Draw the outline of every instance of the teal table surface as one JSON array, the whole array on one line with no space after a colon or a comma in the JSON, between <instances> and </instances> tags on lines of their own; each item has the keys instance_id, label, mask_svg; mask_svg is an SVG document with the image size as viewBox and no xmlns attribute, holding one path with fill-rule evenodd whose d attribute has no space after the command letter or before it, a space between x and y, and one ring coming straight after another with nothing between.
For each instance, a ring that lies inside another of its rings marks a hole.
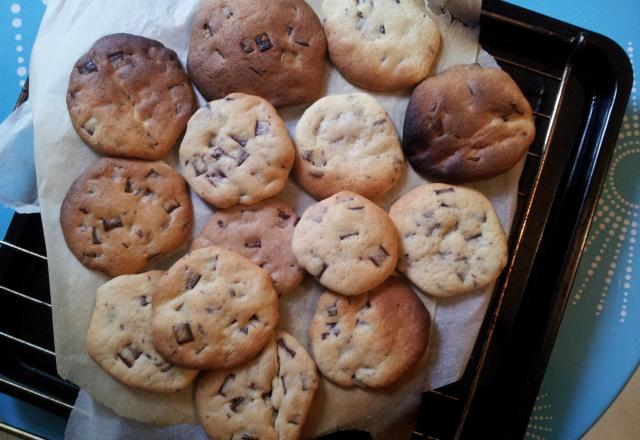
<instances>
[{"instance_id":1,"label":"teal table surface","mask_svg":"<svg viewBox=\"0 0 640 440\"><path fill-rule=\"evenodd\" d=\"M594 424L616 397L638 366L640 359L640 345L636 342L640 331L640 253L636 248L640 217L640 120L635 84L606 182L561 327L527 431L526 439L578 439ZM0 58L0 118L6 117L12 110L22 85L28 74L29 54L47 1L43 0L2 1L0 8ZM592 0L578 2L569 0L514 0L513 3L608 36L618 42L628 54L635 70L638 64L633 54L640 44L640 3L636 0L611 0L605 3ZM65 421L0 393L0 419L50 438L62 438ZM4 236L12 214L10 210L0 207L0 237Z\"/></svg>"}]
</instances>

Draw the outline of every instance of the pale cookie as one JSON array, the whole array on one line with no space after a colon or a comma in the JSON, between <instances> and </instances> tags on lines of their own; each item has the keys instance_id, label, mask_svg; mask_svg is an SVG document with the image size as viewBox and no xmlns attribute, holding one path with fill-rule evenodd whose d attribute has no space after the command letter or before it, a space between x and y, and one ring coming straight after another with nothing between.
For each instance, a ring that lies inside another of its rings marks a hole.
<instances>
[{"instance_id":1,"label":"pale cookie","mask_svg":"<svg viewBox=\"0 0 640 440\"><path fill-rule=\"evenodd\" d=\"M172 392L187 388L199 371L179 368L166 361L153 347L151 329L153 292L157 282L163 276L163 271L152 271L137 275L123 275L109 281L98 288L96 294L96 305L87 335L87 349L90 356L106 371L117 380L126 385L154 392Z\"/></svg>"},{"instance_id":2,"label":"pale cookie","mask_svg":"<svg viewBox=\"0 0 640 440\"><path fill-rule=\"evenodd\" d=\"M310 340L313 356L322 374L336 384L347 387L352 386L378 388L387 386L398 380L417 363L426 350L429 338L430 320L427 310L408 283L397 277L391 276L382 284L373 290L362 295L346 297L326 290L320 297L310 328Z\"/></svg>"},{"instance_id":3,"label":"pale cookie","mask_svg":"<svg viewBox=\"0 0 640 440\"><path fill-rule=\"evenodd\" d=\"M72 124L83 141L97 152L105 155L146 159L159 159L169 152L186 126L188 119L197 108L197 101L190 81L175 52L163 46L160 42L140 36L120 33L106 36L96 41L89 51L77 61L70 76L67 95L67 105Z\"/></svg>"},{"instance_id":4,"label":"pale cookie","mask_svg":"<svg viewBox=\"0 0 640 440\"><path fill-rule=\"evenodd\" d=\"M148 263L178 248L190 237L193 220L193 210L186 183L174 169L165 163L136 160L102 158L93 162L72 184L61 206L60 219L63 234L69 248L82 264L91 269L99 270L112 277L142 271Z\"/></svg>"},{"instance_id":5,"label":"pale cookie","mask_svg":"<svg viewBox=\"0 0 640 440\"><path fill-rule=\"evenodd\" d=\"M515 166L526 153L535 136L535 126L531 106L513 79L504 71L494 68L484 68L476 64L455 66L422 82L413 92L405 116L403 134L403 149L412 167L420 174L441 181L454 182L468 182L488 179L503 173Z\"/></svg>"},{"instance_id":6,"label":"pale cookie","mask_svg":"<svg viewBox=\"0 0 640 440\"><path fill-rule=\"evenodd\" d=\"M287 128L273 106L260 97L234 93L223 99L211 102L197 111L189 121L186 132L179 150L180 161L183 167L183 173L193 190L206 201L219 208L225 208L235 204L249 205L274 195L281 191L285 184L294 160L294 147L288 135Z\"/></svg>"},{"instance_id":7,"label":"pale cookie","mask_svg":"<svg viewBox=\"0 0 640 440\"><path fill-rule=\"evenodd\" d=\"M440 46L440 35L435 23L427 16L423 0L325 0L321 8L325 17L323 22L330 57L332 62L348 81L360 87L380 91L394 91L412 86L426 77L430 72Z\"/></svg>"},{"instance_id":8,"label":"pale cookie","mask_svg":"<svg viewBox=\"0 0 640 440\"><path fill-rule=\"evenodd\" d=\"M304 277L304 272L295 259L291 250L291 244L295 225L298 220L297 214L282 201L276 198L271 198L248 207L239 205L223 210L216 211L210 218L205 226L192 244L192 249L216 245L238 253L248 258L255 264L267 271L271 276L274 288L280 295L288 293L301 283Z\"/></svg>"},{"instance_id":9,"label":"pale cookie","mask_svg":"<svg viewBox=\"0 0 640 440\"><path fill-rule=\"evenodd\" d=\"M497 278L507 262L507 242L504 231L489 200L482 194L472 189L444 184L425 184L404 195L391 206L390 215L398 231L400 242L400 255L398 269L425 293L440 297L447 297L479 289L487 286Z\"/></svg>"},{"instance_id":10,"label":"pale cookie","mask_svg":"<svg viewBox=\"0 0 640 440\"><path fill-rule=\"evenodd\" d=\"M198 417L206 432L212 440L242 439L251 440L294 440L299 439L318 385L318 378L315 364L302 345L292 336L282 331L278 330L259 356L247 363L235 369L209 372L203 375L196 388L195 401Z\"/></svg>"},{"instance_id":11,"label":"pale cookie","mask_svg":"<svg viewBox=\"0 0 640 440\"><path fill-rule=\"evenodd\" d=\"M153 337L155 349L172 363L190 368L209 369L230 368L256 356L272 336L279 319L278 298L267 273L239 254L214 246L193 251L177 261L159 281L153 297Z\"/></svg>"},{"instance_id":12,"label":"pale cookie","mask_svg":"<svg viewBox=\"0 0 640 440\"><path fill-rule=\"evenodd\" d=\"M296 127L295 135L296 157L294 169L296 179L307 192L317 199L323 199L343 190L350 190L371 199L376 199L388 191L400 177L403 167L404 160L397 132L389 116L372 96L362 93L327 96L317 101L304 112Z\"/></svg>"},{"instance_id":13,"label":"pale cookie","mask_svg":"<svg viewBox=\"0 0 640 440\"><path fill-rule=\"evenodd\" d=\"M384 210L369 200L353 192L344 191L307 208L295 229L292 245L293 254L301 265L327 288L345 295L358 295L381 284L395 269L398 257L398 249L397 234L392 221Z\"/></svg>"}]
</instances>

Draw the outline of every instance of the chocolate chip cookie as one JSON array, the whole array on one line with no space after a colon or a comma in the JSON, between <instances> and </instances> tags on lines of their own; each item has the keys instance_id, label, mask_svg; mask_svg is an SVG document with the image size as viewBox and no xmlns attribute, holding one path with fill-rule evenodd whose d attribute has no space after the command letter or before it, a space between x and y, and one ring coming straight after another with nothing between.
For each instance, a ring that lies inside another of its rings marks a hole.
<instances>
[{"instance_id":1,"label":"chocolate chip cookie","mask_svg":"<svg viewBox=\"0 0 640 440\"><path fill-rule=\"evenodd\" d=\"M504 231L489 200L482 194L472 189L444 184L425 184L405 194L391 206L389 213L398 231L400 240L400 256L398 270L404 274L425 293L440 297L447 297L483 288L495 280L507 263L507 243Z\"/></svg>"},{"instance_id":2,"label":"chocolate chip cookie","mask_svg":"<svg viewBox=\"0 0 640 440\"><path fill-rule=\"evenodd\" d=\"M155 260L177 249L190 237L193 220L193 210L186 183L172 167L161 161L154 162L129 159L100 158L95 161L74 181L62 203L60 214L60 222L67 245L80 262L90 269L99 270L112 277L142 271L150 261Z\"/></svg>"},{"instance_id":3,"label":"chocolate chip cookie","mask_svg":"<svg viewBox=\"0 0 640 440\"><path fill-rule=\"evenodd\" d=\"M191 83L174 51L165 47L158 41L131 34L113 34L101 38L75 64L70 77L67 95L67 105L73 126L84 142L97 152L105 155L156 160L167 154L183 131L189 118L196 109L197 104Z\"/></svg>"},{"instance_id":4,"label":"chocolate chip cookie","mask_svg":"<svg viewBox=\"0 0 640 440\"><path fill-rule=\"evenodd\" d=\"M206 201L219 208L225 208L235 204L249 205L274 195L281 191L285 184L293 163L295 153L285 125L273 106L260 97L235 93L223 99L211 102L197 111L190 120L179 150L179 154L184 176L196 193Z\"/></svg>"},{"instance_id":5,"label":"chocolate chip cookie","mask_svg":"<svg viewBox=\"0 0 640 440\"><path fill-rule=\"evenodd\" d=\"M278 330L259 356L242 366L227 370L206 372L196 386L195 400L198 419L211 439L279 439L294 440L300 438L318 383L316 367L314 362L299 342L290 335Z\"/></svg>"},{"instance_id":6,"label":"chocolate chip cookie","mask_svg":"<svg viewBox=\"0 0 640 440\"><path fill-rule=\"evenodd\" d=\"M118 276L99 287L96 293L96 305L87 335L87 349L90 356L106 371L117 380L126 385L154 392L172 392L187 388L199 371L176 367L160 356L153 346L151 337L152 303L153 292L157 282L163 276L163 271L152 271L143 274Z\"/></svg>"},{"instance_id":7,"label":"chocolate chip cookie","mask_svg":"<svg viewBox=\"0 0 640 440\"><path fill-rule=\"evenodd\" d=\"M292 244L293 253L298 262L324 286L336 292L346 295L359 295L381 284L395 269L398 256L398 248L397 236L393 222L384 210L369 200L353 192L342 191L329 198L310 206L303 214L295 229Z\"/></svg>"},{"instance_id":8,"label":"chocolate chip cookie","mask_svg":"<svg viewBox=\"0 0 640 440\"><path fill-rule=\"evenodd\" d=\"M322 6L322 10L325 17L323 24L327 39L329 54L333 63L349 82L361 87L379 91L395 91L412 86L426 77L430 72L440 46L440 35L434 21L426 14L424 2L412 0L325 0Z\"/></svg>"},{"instance_id":9,"label":"chocolate chip cookie","mask_svg":"<svg viewBox=\"0 0 640 440\"><path fill-rule=\"evenodd\" d=\"M205 226L192 244L192 249L216 245L243 255L270 274L274 287L279 295L288 293L301 283L305 273L292 255L291 244L294 228L298 220L297 214L287 205L282 201L276 198L271 198L248 207L238 205L228 209L216 211L210 218Z\"/></svg>"},{"instance_id":10,"label":"chocolate chip cookie","mask_svg":"<svg viewBox=\"0 0 640 440\"><path fill-rule=\"evenodd\" d=\"M389 190L400 177L403 167L404 160L397 132L393 123L389 116L372 96L362 93L326 96L317 101L304 112L296 127L295 135L296 157L294 168L296 179L305 190L315 198L323 199L343 190L350 190L371 199L378 198Z\"/></svg>"},{"instance_id":11,"label":"chocolate chip cookie","mask_svg":"<svg viewBox=\"0 0 640 440\"><path fill-rule=\"evenodd\" d=\"M312 101L320 96L324 87L326 40L319 19L309 5L304 0L271 0L267 8L263 2L253 0L204 0L193 22L187 65L189 75L198 89L207 100L219 99L233 92L241 92L264 97L277 108Z\"/></svg>"},{"instance_id":12,"label":"chocolate chip cookie","mask_svg":"<svg viewBox=\"0 0 640 440\"><path fill-rule=\"evenodd\" d=\"M153 297L153 343L160 354L174 364L190 368L205 369L220 369L233 367L256 356L272 337L279 318L277 295L271 284L268 274L239 254L214 246L193 250L175 263L159 281Z\"/></svg>"},{"instance_id":13,"label":"chocolate chip cookie","mask_svg":"<svg viewBox=\"0 0 640 440\"><path fill-rule=\"evenodd\" d=\"M397 277L391 275L384 283L367 293L353 297L348 297L327 291L320 296L310 329L311 350L318 367L324 376L338 385L378 388L388 386L400 378L416 364L427 348L430 329L430 320L428 312L421 301L412 290L408 283Z\"/></svg>"},{"instance_id":14,"label":"chocolate chip cookie","mask_svg":"<svg viewBox=\"0 0 640 440\"><path fill-rule=\"evenodd\" d=\"M495 68L484 68L476 64L456 66L424 81L414 90L405 115L402 146L411 165L416 171L424 176L455 183L484 180L506 172L516 164L524 155L535 137L535 128L531 107L515 82L506 72Z\"/></svg>"}]
</instances>

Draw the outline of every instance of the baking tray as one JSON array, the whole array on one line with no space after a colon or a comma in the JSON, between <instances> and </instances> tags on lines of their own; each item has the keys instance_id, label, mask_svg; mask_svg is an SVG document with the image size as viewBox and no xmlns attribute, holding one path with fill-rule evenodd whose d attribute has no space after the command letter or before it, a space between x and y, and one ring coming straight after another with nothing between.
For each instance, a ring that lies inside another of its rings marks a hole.
<instances>
[{"instance_id":1,"label":"baking tray","mask_svg":"<svg viewBox=\"0 0 640 440\"><path fill-rule=\"evenodd\" d=\"M528 153L518 192L518 206L510 240L510 260L498 283L469 363L461 380L425 394L414 437L432 439L469 438L522 438L550 355L613 150L632 84L632 70L626 54L615 42L603 36L500 1L485 1L481 18L481 44L518 83L534 109L537 135ZM75 386L56 375L46 257L39 215L15 215L0 249L0 349L4 356L0 368L0 390L62 415L68 415L77 394ZM344 432L329 438L368 438L366 433Z\"/></svg>"}]
</instances>

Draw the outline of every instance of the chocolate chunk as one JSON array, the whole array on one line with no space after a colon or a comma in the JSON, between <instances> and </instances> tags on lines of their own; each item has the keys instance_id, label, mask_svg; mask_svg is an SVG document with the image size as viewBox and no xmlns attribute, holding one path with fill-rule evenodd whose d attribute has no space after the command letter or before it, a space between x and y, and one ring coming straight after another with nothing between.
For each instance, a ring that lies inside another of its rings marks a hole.
<instances>
[{"instance_id":1,"label":"chocolate chunk","mask_svg":"<svg viewBox=\"0 0 640 440\"><path fill-rule=\"evenodd\" d=\"M230 382L235 379L235 374L232 373L232 374L227 375L224 380L219 389L217 394L226 397L224 390L225 386Z\"/></svg>"},{"instance_id":2,"label":"chocolate chunk","mask_svg":"<svg viewBox=\"0 0 640 440\"><path fill-rule=\"evenodd\" d=\"M287 214L283 211L279 209L278 212L278 214L279 218L285 221L289 219L291 216Z\"/></svg>"},{"instance_id":3,"label":"chocolate chunk","mask_svg":"<svg viewBox=\"0 0 640 440\"><path fill-rule=\"evenodd\" d=\"M202 157L196 157L191 163L192 166L194 170L196 177L197 177L207 172L207 166L205 162Z\"/></svg>"},{"instance_id":4,"label":"chocolate chunk","mask_svg":"<svg viewBox=\"0 0 640 440\"><path fill-rule=\"evenodd\" d=\"M363 308L363 309L367 309L371 308L371 304L370 301L367 301L364 307Z\"/></svg>"},{"instance_id":5,"label":"chocolate chunk","mask_svg":"<svg viewBox=\"0 0 640 440\"><path fill-rule=\"evenodd\" d=\"M439 206L442 207L451 207L445 202L441 202Z\"/></svg>"},{"instance_id":6,"label":"chocolate chunk","mask_svg":"<svg viewBox=\"0 0 640 440\"><path fill-rule=\"evenodd\" d=\"M184 306L184 302L183 302L178 305L179 306L174 307L175 312L176 311L178 311L182 310L183 306Z\"/></svg>"},{"instance_id":7,"label":"chocolate chunk","mask_svg":"<svg viewBox=\"0 0 640 440\"><path fill-rule=\"evenodd\" d=\"M265 72L266 74L266 69L255 68L251 66L248 67L255 73L260 76L263 76Z\"/></svg>"},{"instance_id":8,"label":"chocolate chunk","mask_svg":"<svg viewBox=\"0 0 640 440\"><path fill-rule=\"evenodd\" d=\"M123 225L119 216L117 216L111 219L103 219L102 221L105 232L107 232L113 229L119 228L123 226Z\"/></svg>"},{"instance_id":9,"label":"chocolate chunk","mask_svg":"<svg viewBox=\"0 0 640 440\"><path fill-rule=\"evenodd\" d=\"M244 53L248 54L254 51L254 48L252 47L250 42L241 41L240 44L240 46Z\"/></svg>"},{"instance_id":10,"label":"chocolate chunk","mask_svg":"<svg viewBox=\"0 0 640 440\"><path fill-rule=\"evenodd\" d=\"M147 257L147 261L149 261L157 257L162 254L159 252L155 252L157 253L153 253L148 256Z\"/></svg>"},{"instance_id":11,"label":"chocolate chunk","mask_svg":"<svg viewBox=\"0 0 640 440\"><path fill-rule=\"evenodd\" d=\"M264 52L272 48L274 46L273 45L270 39L267 34L268 33L262 33L255 37L254 39L258 48L260 52Z\"/></svg>"},{"instance_id":12,"label":"chocolate chunk","mask_svg":"<svg viewBox=\"0 0 640 440\"><path fill-rule=\"evenodd\" d=\"M468 241L471 240L478 238L482 236L482 233L480 232L477 233L470 236L466 236L465 239L466 240Z\"/></svg>"},{"instance_id":13,"label":"chocolate chunk","mask_svg":"<svg viewBox=\"0 0 640 440\"><path fill-rule=\"evenodd\" d=\"M381 245L380 245L374 255L368 258L373 262L374 266L380 267L381 265L386 259L389 255L389 254L385 248Z\"/></svg>"},{"instance_id":14,"label":"chocolate chunk","mask_svg":"<svg viewBox=\"0 0 640 440\"><path fill-rule=\"evenodd\" d=\"M166 372L173 368L173 365L166 363L167 364L163 364L159 365L160 371L162 372Z\"/></svg>"},{"instance_id":15,"label":"chocolate chunk","mask_svg":"<svg viewBox=\"0 0 640 440\"><path fill-rule=\"evenodd\" d=\"M277 341L278 346L282 347L293 359L296 355L296 352L286 345L286 344L283 338L278 338Z\"/></svg>"},{"instance_id":16,"label":"chocolate chunk","mask_svg":"<svg viewBox=\"0 0 640 440\"><path fill-rule=\"evenodd\" d=\"M176 342L180 345L193 341L194 339L189 323L183 323L173 326L173 331Z\"/></svg>"},{"instance_id":17,"label":"chocolate chunk","mask_svg":"<svg viewBox=\"0 0 640 440\"><path fill-rule=\"evenodd\" d=\"M364 206L357 206L353 207L348 207L349 210L360 210L364 209Z\"/></svg>"},{"instance_id":18,"label":"chocolate chunk","mask_svg":"<svg viewBox=\"0 0 640 440\"><path fill-rule=\"evenodd\" d=\"M287 392L284 376L281 376L280 379L282 384L284 396L285 395L287 394Z\"/></svg>"},{"instance_id":19,"label":"chocolate chunk","mask_svg":"<svg viewBox=\"0 0 640 440\"><path fill-rule=\"evenodd\" d=\"M247 139L240 136L234 135L232 135L228 136L243 147L245 147L247 143Z\"/></svg>"},{"instance_id":20,"label":"chocolate chunk","mask_svg":"<svg viewBox=\"0 0 640 440\"><path fill-rule=\"evenodd\" d=\"M354 236L358 236L359 234L359 232L353 232L355 233L350 233L343 235L339 236L340 240L343 240L350 237Z\"/></svg>"},{"instance_id":21,"label":"chocolate chunk","mask_svg":"<svg viewBox=\"0 0 640 440\"><path fill-rule=\"evenodd\" d=\"M356 326L363 326L367 325L365 321L361 320L358 318L356 321Z\"/></svg>"},{"instance_id":22,"label":"chocolate chunk","mask_svg":"<svg viewBox=\"0 0 640 440\"><path fill-rule=\"evenodd\" d=\"M97 229L98 228L94 227L92 229L92 243L97 245L101 244L97 234Z\"/></svg>"},{"instance_id":23,"label":"chocolate chunk","mask_svg":"<svg viewBox=\"0 0 640 440\"><path fill-rule=\"evenodd\" d=\"M139 357L142 353L140 351L133 347L131 343L127 344L117 355L128 368L131 368L135 362Z\"/></svg>"},{"instance_id":24,"label":"chocolate chunk","mask_svg":"<svg viewBox=\"0 0 640 440\"><path fill-rule=\"evenodd\" d=\"M255 437L247 433L242 433L241 438L241 440L261 440L257 437Z\"/></svg>"},{"instance_id":25,"label":"chocolate chunk","mask_svg":"<svg viewBox=\"0 0 640 440\"><path fill-rule=\"evenodd\" d=\"M303 160L311 162L312 161L313 151L311 150L303 150L302 153L302 158Z\"/></svg>"},{"instance_id":26,"label":"chocolate chunk","mask_svg":"<svg viewBox=\"0 0 640 440\"><path fill-rule=\"evenodd\" d=\"M435 190L435 194L438 195L442 194L443 193L453 192L456 190L452 187L447 188L438 190Z\"/></svg>"},{"instance_id":27,"label":"chocolate chunk","mask_svg":"<svg viewBox=\"0 0 640 440\"><path fill-rule=\"evenodd\" d=\"M123 59L124 57L124 55L122 51L118 52L108 55L109 61L112 63L114 63Z\"/></svg>"},{"instance_id":28,"label":"chocolate chunk","mask_svg":"<svg viewBox=\"0 0 640 440\"><path fill-rule=\"evenodd\" d=\"M212 37L213 35L213 31L209 24L210 23L205 23L202 28L204 32L205 37L208 38Z\"/></svg>"},{"instance_id":29,"label":"chocolate chunk","mask_svg":"<svg viewBox=\"0 0 640 440\"><path fill-rule=\"evenodd\" d=\"M287 28L287 35L291 35L294 29L292 26L288 25Z\"/></svg>"},{"instance_id":30,"label":"chocolate chunk","mask_svg":"<svg viewBox=\"0 0 640 440\"><path fill-rule=\"evenodd\" d=\"M386 33L385 28L385 27L383 24L381 27L380 25L379 31L383 34L385 34Z\"/></svg>"},{"instance_id":31,"label":"chocolate chunk","mask_svg":"<svg viewBox=\"0 0 640 440\"><path fill-rule=\"evenodd\" d=\"M211 157L216 160L223 156L228 156L228 154L223 150L219 147L215 147L212 153L211 152Z\"/></svg>"},{"instance_id":32,"label":"chocolate chunk","mask_svg":"<svg viewBox=\"0 0 640 440\"><path fill-rule=\"evenodd\" d=\"M193 272L190 269L185 282L185 291L193 289L197 284L201 278L201 276L199 273Z\"/></svg>"},{"instance_id":33,"label":"chocolate chunk","mask_svg":"<svg viewBox=\"0 0 640 440\"><path fill-rule=\"evenodd\" d=\"M249 242L245 242L245 248L261 248L261 240L256 240Z\"/></svg>"},{"instance_id":34,"label":"chocolate chunk","mask_svg":"<svg viewBox=\"0 0 640 440\"><path fill-rule=\"evenodd\" d=\"M309 46L308 42L307 42L300 40L296 40L295 43L302 46L306 47L310 47Z\"/></svg>"},{"instance_id":35,"label":"chocolate chunk","mask_svg":"<svg viewBox=\"0 0 640 440\"><path fill-rule=\"evenodd\" d=\"M227 177L225 173L221 170L217 170L212 173L209 173L205 176L211 185L216 186L216 179L222 179Z\"/></svg>"},{"instance_id":36,"label":"chocolate chunk","mask_svg":"<svg viewBox=\"0 0 640 440\"><path fill-rule=\"evenodd\" d=\"M90 213L89 212L86 208L80 208L80 210L82 213L86 215Z\"/></svg>"},{"instance_id":37,"label":"chocolate chunk","mask_svg":"<svg viewBox=\"0 0 640 440\"><path fill-rule=\"evenodd\" d=\"M524 113L515 103L510 103L510 106L513 112L514 112L521 116L525 114Z\"/></svg>"},{"instance_id":38,"label":"chocolate chunk","mask_svg":"<svg viewBox=\"0 0 640 440\"><path fill-rule=\"evenodd\" d=\"M255 136L258 136L266 134L270 132L270 126L269 122L261 120L257 120L256 122L255 131Z\"/></svg>"},{"instance_id":39,"label":"chocolate chunk","mask_svg":"<svg viewBox=\"0 0 640 440\"><path fill-rule=\"evenodd\" d=\"M236 162L238 166L242 165L246 159L250 156L246 151L242 150L241 149L240 153L236 159Z\"/></svg>"},{"instance_id":40,"label":"chocolate chunk","mask_svg":"<svg viewBox=\"0 0 640 440\"><path fill-rule=\"evenodd\" d=\"M92 60L89 60L83 65L78 68L79 73L84 75L87 74L98 71L97 67Z\"/></svg>"},{"instance_id":41,"label":"chocolate chunk","mask_svg":"<svg viewBox=\"0 0 640 440\"><path fill-rule=\"evenodd\" d=\"M475 93L473 89L469 83L467 81L467 88L470 94L470 95L475 96Z\"/></svg>"},{"instance_id":42,"label":"chocolate chunk","mask_svg":"<svg viewBox=\"0 0 640 440\"><path fill-rule=\"evenodd\" d=\"M150 304L147 300L147 297L144 295L140 297L140 304L143 308L144 307Z\"/></svg>"},{"instance_id":43,"label":"chocolate chunk","mask_svg":"<svg viewBox=\"0 0 640 440\"><path fill-rule=\"evenodd\" d=\"M323 333L322 332L321 339L324 340L331 334L327 332Z\"/></svg>"},{"instance_id":44,"label":"chocolate chunk","mask_svg":"<svg viewBox=\"0 0 640 440\"><path fill-rule=\"evenodd\" d=\"M327 310L327 315L330 316L337 316L337 302L336 300Z\"/></svg>"},{"instance_id":45,"label":"chocolate chunk","mask_svg":"<svg viewBox=\"0 0 640 440\"><path fill-rule=\"evenodd\" d=\"M163 206L164 210L169 214L170 214L177 209L181 207L181 204L177 201L172 201L165 203Z\"/></svg>"},{"instance_id":46,"label":"chocolate chunk","mask_svg":"<svg viewBox=\"0 0 640 440\"><path fill-rule=\"evenodd\" d=\"M228 402L230 405L230 409L237 414L239 406L243 403L244 403L245 399L244 397L238 397L233 399Z\"/></svg>"},{"instance_id":47,"label":"chocolate chunk","mask_svg":"<svg viewBox=\"0 0 640 440\"><path fill-rule=\"evenodd\" d=\"M461 272L458 272L456 273L458 277L460 280L460 281L464 282L465 281L465 277L464 276Z\"/></svg>"},{"instance_id":48,"label":"chocolate chunk","mask_svg":"<svg viewBox=\"0 0 640 440\"><path fill-rule=\"evenodd\" d=\"M145 178L153 178L160 177L160 175L155 169L151 168L151 169L145 176Z\"/></svg>"},{"instance_id":49,"label":"chocolate chunk","mask_svg":"<svg viewBox=\"0 0 640 440\"><path fill-rule=\"evenodd\" d=\"M124 190L125 193L131 193L132 191L132 187L131 182L129 177L127 177L125 181L125 185Z\"/></svg>"}]
</instances>

